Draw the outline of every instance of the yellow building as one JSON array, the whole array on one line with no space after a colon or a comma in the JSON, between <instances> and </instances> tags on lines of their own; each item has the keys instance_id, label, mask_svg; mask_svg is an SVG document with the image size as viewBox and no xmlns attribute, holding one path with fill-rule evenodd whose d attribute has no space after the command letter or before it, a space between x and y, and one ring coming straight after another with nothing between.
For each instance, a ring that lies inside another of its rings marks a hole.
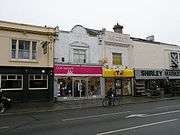
<instances>
[{"instance_id":1,"label":"yellow building","mask_svg":"<svg viewBox=\"0 0 180 135\"><path fill-rule=\"evenodd\" d=\"M47 100L52 99L53 91L53 49L55 29L54 28L37 26L24 24L14 23L10 22L0 21L0 86L4 93L14 101L38 100Z\"/></svg>"}]
</instances>

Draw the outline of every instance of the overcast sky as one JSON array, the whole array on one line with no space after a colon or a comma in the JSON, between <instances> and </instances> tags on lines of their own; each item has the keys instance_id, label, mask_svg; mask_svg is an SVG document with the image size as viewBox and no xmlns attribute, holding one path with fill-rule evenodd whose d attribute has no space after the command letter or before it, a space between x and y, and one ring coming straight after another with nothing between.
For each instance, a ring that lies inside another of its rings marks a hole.
<instances>
[{"instance_id":1,"label":"overcast sky","mask_svg":"<svg viewBox=\"0 0 180 135\"><path fill-rule=\"evenodd\" d=\"M89 28L96 29L100 29L105 28L111 31L114 24L118 23L124 26L124 33L129 34L134 37L144 38L150 35L155 35L155 40L158 41L180 45L180 0L0 0L0 20L9 21L39 25L55 26L58 25L61 30L65 30L69 31L74 25L79 24Z\"/></svg>"}]
</instances>

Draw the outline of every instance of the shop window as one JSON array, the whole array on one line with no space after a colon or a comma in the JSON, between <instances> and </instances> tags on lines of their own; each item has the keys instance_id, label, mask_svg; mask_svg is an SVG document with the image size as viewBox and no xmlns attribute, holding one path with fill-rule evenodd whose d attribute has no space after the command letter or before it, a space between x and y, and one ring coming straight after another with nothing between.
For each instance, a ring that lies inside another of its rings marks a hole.
<instances>
[{"instance_id":1,"label":"shop window","mask_svg":"<svg viewBox=\"0 0 180 135\"><path fill-rule=\"evenodd\" d=\"M47 75L30 75L29 78L29 88L32 89L47 89L48 87L48 79Z\"/></svg>"},{"instance_id":2,"label":"shop window","mask_svg":"<svg viewBox=\"0 0 180 135\"><path fill-rule=\"evenodd\" d=\"M23 86L23 79L22 75L1 75L1 88L4 90L22 90Z\"/></svg>"},{"instance_id":3,"label":"shop window","mask_svg":"<svg viewBox=\"0 0 180 135\"><path fill-rule=\"evenodd\" d=\"M73 62L77 64L81 64L86 63L86 50L82 49L73 49Z\"/></svg>"},{"instance_id":4,"label":"shop window","mask_svg":"<svg viewBox=\"0 0 180 135\"><path fill-rule=\"evenodd\" d=\"M72 78L70 77L62 77L57 79L58 91L58 96L63 97L68 97L72 96Z\"/></svg>"},{"instance_id":5,"label":"shop window","mask_svg":"<svg viewBox=\"0 0 180 135\"><path fill-rule=\"evenodd\" d=\"M100 95L101 92L99 91L101 90L100 85L100 78L92 77L93 78L88 78L88 96L90 97L94 97Z\"/></svg>"},{"instance_id":6,"label":"shop window","mask_svg":"<svg viewBox=\"0 0 180 135\"><path fill-rule=\"evenodd\" d=\"M113 65L122 65L122 54L120 53L112 53L113 57Z\"/></svg>"}]
</instances>

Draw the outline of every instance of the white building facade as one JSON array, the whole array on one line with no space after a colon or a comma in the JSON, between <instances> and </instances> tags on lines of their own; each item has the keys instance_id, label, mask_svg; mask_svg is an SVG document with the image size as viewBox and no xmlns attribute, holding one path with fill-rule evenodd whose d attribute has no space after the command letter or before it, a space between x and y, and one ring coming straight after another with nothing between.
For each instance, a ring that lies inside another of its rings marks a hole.
<instances>
[{"instance_id":1,"label":"white building facade","mask_svg":"<svg viewBox=\"0 0 180 135\"><path fill-rule=\"evenodd\" d=\"M100 54L102 48L99 44L99 39L98 37L99 31L88 29L80 25L77 25L73 27L71 31L61 31L60 29L58 39L55 45L55 64L54 68L55 80L55 88L58 94L59 98L60 99L64 100L65 99L94 98L98 98L104 95L103 89L104 89L102 74L102 65L99 63L101 55Z\"/></svg>"}]
</instances>

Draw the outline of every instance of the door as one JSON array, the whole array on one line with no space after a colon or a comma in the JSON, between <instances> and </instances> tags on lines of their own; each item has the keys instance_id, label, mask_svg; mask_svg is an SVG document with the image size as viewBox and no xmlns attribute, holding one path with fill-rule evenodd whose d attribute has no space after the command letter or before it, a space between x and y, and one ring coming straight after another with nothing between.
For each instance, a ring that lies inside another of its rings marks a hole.
<instances>
[{"instance_id":1,"label":"door","mask_svg":"<svg viewBox=\"0 0 180 135\"><path fill-rule=\"evenodd\" d=\"M87 92L87 85L88 87L87 82L87 78L75 78L74 81L74 88L73 86L74 90L73 89L74 93L74 97L85 97Z\"/></svg>"},{"instance_id":2,"label":"door","mask_svg":"<svg viewBox=\"0 0 180 135\"><path fill-rule=\"evenodd\" d=\"M118 96L122 95L121 96L123 95L122 88L122 80L120 79L115 79L115 91Z\"/></svg>"}]
</instances>

